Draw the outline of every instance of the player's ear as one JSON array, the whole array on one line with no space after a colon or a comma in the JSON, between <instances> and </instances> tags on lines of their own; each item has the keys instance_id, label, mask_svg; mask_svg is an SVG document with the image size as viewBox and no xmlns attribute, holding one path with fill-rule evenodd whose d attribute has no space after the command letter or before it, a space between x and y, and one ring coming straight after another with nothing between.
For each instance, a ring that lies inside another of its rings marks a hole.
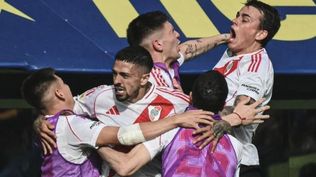
<instances>
[{"instance_id":1,"label":"player's ear","mask_svg":"<svg viewBox=\"0 0 316 177\"><path fill-rule=\"evenodd\" d=\"M55 95L58 99L63 100L65 100L65 96L63 92L61 91L63 90L57 89L55 91Z\"/></svg>"},{"instance_id":2,"label":"player's ear","mask_svg":"<svg viewBox=\"0 0 316 177\"><path fill-rule=\"evenodd\" d=\"M161 52L162 52L163 48L163 45L162 40L156 39L152 41L152 45L155 50Z\"/></svg>"},{"instance_id":3,"label":"player's ear","mask_svg":"<svg viewBox=\"0 0 316 177\"><path fill-rule=\"evenodd\" d=\"M266 30L260 30L259 33L258 31L255 37L255 38L257 41L261 41L265 39L267 37L268 33L268 31Z\"/></svg>"},{"instance_id":4,"label":"player's ear","mask_svg":"<svg viewBox=\"0 0 316 177\"><path fill-rule=\"evenodd\" d=\"M142 75L141 80L141 84L142 86L146 85L149 81L150 73L146 73Z\"/></svg>"}]
</instances>

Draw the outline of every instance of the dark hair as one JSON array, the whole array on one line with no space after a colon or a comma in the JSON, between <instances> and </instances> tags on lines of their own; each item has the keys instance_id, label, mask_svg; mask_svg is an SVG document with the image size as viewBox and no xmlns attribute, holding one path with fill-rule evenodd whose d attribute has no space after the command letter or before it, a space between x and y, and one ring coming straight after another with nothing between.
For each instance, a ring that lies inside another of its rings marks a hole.
<instances>
[{"instance_id":1,"label":"dark hair","mask_svg":"<svg viewBox=\"0 0 316 177\"><path fill-rule=\"evenodd\" d=\"M168 21L168 19L167 15L160 11L152 11L154 12L150 12L143 14L140 15L130 22L127 29L127 38L129 45L133 46L136 45L140 45L144 38L145 38L151 34L155 31L162 28L164 23Z\"/></svg>"},{"instance_id":2,"label":"dark hair","mask_svg":"<svg viewBox=\"0 0 316 177\"><path fill-rule=\"evenodd\" d=\"M260 19L260 28L267 31L268 33L267 37L261 41L262 46L265 46L274 36L278 31L280 27L280 19L278 11L273 7L267 4L260 1L254 0L250 0L244 5L247 6L251 6L257 9L264 14L262 19Z\"/></svg>"},{"instance_id":3,"label":"dark hair","mask_svg":"<svg viewBox=\"0 0 316 177\"><path fill-rule=\"evenodd\" d=\"M153 67L153 62L152 58L150 54L147 50L140 46L129 46L127 47L122 49L116 54L115 59L116 60L122 61L134 64L140 66L144 68L146 73L150 73Z\"/></svg>"},{"instance_id":4,"label":"dark hair","mask_svg":"<svg viewBox=\"0 0 316 177\"><path fill-rule=\"evenodd\" d=\"M201 109L214 112L215 113L217 113L223 109L228 92L228 87L225 79L223 75L216 71L212 70L207 72L200 75L195 81L193 85L192 92L192 103L195 108Z\"/></svg>"},{"instance_id":5,"label":"dark hair","mask_svg":"<svg viewBox=\"0 0 316 177\"><path fill-rule=\"evenodd\" d=\"M52 68L44 68L37 71L36 71L27 77L23 82L21 88L21 94L22 96L26 101L28 103L32 106L39 110L43 109L44 107L42 100L47 90L48 90L52 83L54 83L57 79L54 74L55 74L55 70Z\"/></svg>"}]
</instances>

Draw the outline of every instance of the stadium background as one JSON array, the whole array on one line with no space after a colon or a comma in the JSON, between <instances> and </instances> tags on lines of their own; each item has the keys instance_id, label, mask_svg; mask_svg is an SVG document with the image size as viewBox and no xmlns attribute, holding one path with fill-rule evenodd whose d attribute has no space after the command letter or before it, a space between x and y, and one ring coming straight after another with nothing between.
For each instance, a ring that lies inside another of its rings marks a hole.
<instances>
[{"instance_id":1,"label":"stadium background","mask_svg":"<svg viewBox=\"0 0 316 177\"><path fill-rule=\"evenodd\" d=\"M245 1L237 0L150 0L93 0L70 0L66 1L56 0L31 0L27 1L15 0L0 0L0 107L0 176L39 176L40 153L33 143L32 121L36 118L34 112L20 97L19 88L22 81L30 72L43 67L54 67L70 86L74 94L79 94L92 87L104 84L111 84L111 68L115 52L127 45L125 34L127 23L139 14L154 10L160 10L168 14L176 29L181 35L181 41L223 33L229 31L230 21ZM316 165L316 92L316 61L314 55L316 44L316 5L315 0L264 0L279 10L282 20L282 25L280 31L268 45L267 49L275 69L275 79L270 114L272 118L258 127L254 140L259 150L260 159L265 177L299 177L315 175ZM185 64L181 70L182 82L185 92L189 92L194 78L200 73L212 68L227 47L223 45Z\"/></svg>"}]
</instances>

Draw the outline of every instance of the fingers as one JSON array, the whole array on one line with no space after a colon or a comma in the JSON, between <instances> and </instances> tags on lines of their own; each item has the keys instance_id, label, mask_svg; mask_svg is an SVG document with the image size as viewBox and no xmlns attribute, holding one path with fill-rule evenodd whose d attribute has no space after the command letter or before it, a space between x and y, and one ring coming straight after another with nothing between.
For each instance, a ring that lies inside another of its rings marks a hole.
<instances>
[{"instance_id":1,"label":"fingers","mask_svg":"<svg viewBox=\"0 0 316 177\"><path fill-rule=\"evenodd\" d=\"M256 109L257 114L258 113L263 112L270 109L270 106L268 105L264 106L261 107Z\"/></svg>"},{"instance_id":2,"label":"fingers","mask_svg":"<svg viewBox=\"0 0 316 177\"><path fill-rule=\"evenodd\" d=\"M210 126L205 126L207 127L201 127L203 128L199 127L194 131L193 132L192 134L195 135L199 134L204 133L211 130Z\"/></svg>"},{"instance_id":3,"label":"fingers","mask_svg":"<svg viewBox=\"0 0 316 177\"><path fill-rule=\"evenodd\" d=\"M44 154L44 155L51 154L52 154L53 151L51 147L47 141L43 140L41 142L43 148Z\"/></svg>"},{"instance_id":4,"label":"fingers","mask_svg":"<svg viewBox=\"0 0 316 177\"><path fill-rule=\"evenodd\" d=\"M214 141L214 137L212 136L210 137L203 141L203 142L199 147L199 149L202 149L206 146L212 141Z\"/></svg>"},{"instance_id":5,"label":"fingers","mask_svg":"<svg viewBox=\"0 0 316 177\"><path fill-rule=\"evenodd\" d=\"M256 114L255 119L269 119L270 117L270 115L259 115L261 114L257 115Z\"/></svg>"},{"instance_id":6,"label":"fingers","mask_svg":"<svg viewBox=\"0 0 316 177\"><path fill-rule=\"evenodd\" d=\"M213 140L211 152L214 152L219 141L219 138L216 138Z\"/></svg>"},{"instance_id":7,"label":"fingers","mask_svg":"<svg viewBox=\"0 0 316 177\"><path fill-rule=\"evenodd\" d=\"M46 133L40 132L41 140L47 142L51 146L56 148L57 146L55 140L57 139L52 138L52 137L47 135Z\"/></svg>"},{"instance_id":8,"label":"fingers","mask_svg":"<svg viewBox=\"0 0 316 177\"><path fill-rule=\"evenodd\" d=\"M265 101L265 98L261 98L252 104L250 105L255 108L256 107L258 106ZM250 100L250 97L249 98Z\"/></svg>"},{"instance_id":9,"label":"fingers","mask_svg":"<svg viewBox=\"0 0 316 177\"><path fill-rule=\"evenodd\" d=\"M43 150L43 154L46 155L47 153L47 151L45 145L43 141L41 141L42 148Z\"/></svg>"},{"instance_id":10,"label":"fingers","mask_svg":"<svg viewBox=\"0 0 316 177\"><path fill-rule=\"evenodd\" d=\"M214 136L213 135L213 131L212 133L209 129L209 131L202 134L202 135L197 137L193 142L193 144L195 144L201 141L207 139L205 138L212 139L209 141L207 142L211 142L210 141L213 140Z\"/></svg>"}]
</instances>

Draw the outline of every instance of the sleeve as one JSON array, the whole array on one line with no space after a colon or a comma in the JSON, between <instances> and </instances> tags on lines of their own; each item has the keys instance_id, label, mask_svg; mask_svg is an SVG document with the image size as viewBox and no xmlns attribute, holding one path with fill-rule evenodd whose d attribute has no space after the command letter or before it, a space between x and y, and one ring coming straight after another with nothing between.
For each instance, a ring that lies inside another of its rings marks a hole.
<instances>
[{"instance_id":1,"label":"sleeve","mask_svg":"<svg viewBox=\"0 0 316 177\"><path fill-rule=\"evenodd\" d=\"M239 86L236 95L245 95L257 100L263 96L266 90L267 86L265 85L265 81L268 74L268 68L267 70L268 64L264 59L262 59L260 64L256 70L252 70L248 68L250 68L254 65L250 62L243 63L240 70L239 82Z\"/></svg>"},{"instance_id":2,"label":"sleeve","mask_svg":"<svg viewBox=\"0 0 316 177\"><path fill-rule=\"evenodd\" d=\"M146 148L150 154L151 159L152 159L168 145L173 139L177 132L178 132L179 128L175 128L167 132L156 138L149 141L147 141L143 143Z\"/></svg>"},{"instance_id":3,"label":"sleeve","mask_svg":"<svg viewBox=\"0 0 316 177\"><path fill-rule=\"evenodd\" d=\"M102 86L95 87L91 89L86 91L80 95L74 97L75 104L73 109L76 114L92 117L95 117L95 112L94 107L97 96L106 88L111 86L104 85L100 85Z\"/></svg>"},{"instance_id":4,"label":"sleeve","mask_svg":"<svg viewBox=\"0 0 316 177\"><path fill-rule=\"evenodd\" d=\"M262 97L264 93L264 89L263 80L260 75L261 74L253 73L247 73L240 77L240 79L239 86L236 95L245 95L250 97L254 99L255 100L257 100Z\"/></svg>"},{"instance_id":5,"label":"sleeve","mask_svg":"<svg viewBox=\"0 0 316 177\"><path fill-rule=\"evenodd\" d=\"M89 119L77 116L64 116L59 119L56 130L57 142L58 149L61 155L67 160L73 163L79 164L85 161L89 154L86 148L90 148L90 150L98 148L96 146L97 138L105 124L98 121L93 121Z\"/></svg>"}]
</instances>

